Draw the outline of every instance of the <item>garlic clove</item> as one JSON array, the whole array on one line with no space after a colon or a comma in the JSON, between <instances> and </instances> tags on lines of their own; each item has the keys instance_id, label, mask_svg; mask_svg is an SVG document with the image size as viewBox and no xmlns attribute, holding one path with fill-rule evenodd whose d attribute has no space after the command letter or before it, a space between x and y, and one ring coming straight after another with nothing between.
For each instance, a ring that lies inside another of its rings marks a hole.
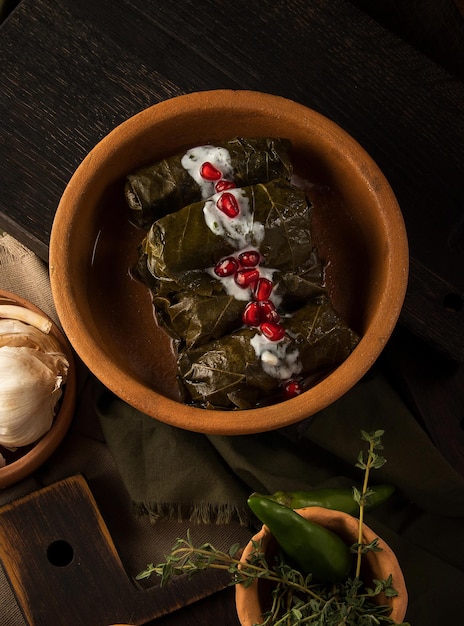
<instances>
[{"instance_id":1,"label":"garlic clove","mask_svg":"<svg viewBox=\"0 0 464 626\"><path fill-rule=\"evenodd\" d=\"M0 444L6 447L15 447L27 445L33 443L49 430L52 424L55 413L55 407L62 393L62 385L66 378L68 367L68 362L63 354L53 353L45 353L31 347L23 347L1 346L0 352Z\"/></svg>"},{"instance_id":2,"label":"garlic clove","mask_svg":"<svg viewBox=\"0 0 464 626\"><path fill-rule=\"evenodd\" d=\"M48 334L52 327L52 322L42 314L21 306L12 304L4 304L0 306L0 318L17 319L15 320L23 321L43 332Z\"/></svg>"},{"instance_id":3,"label":"garlic clove","mask_svg":"<svg viewBox=\"0 0 464 626\"><path fill-rule=\"evenodd\" d=\"M14 346L21 346L34 348L46 352L61 352L62 350L59 341L51 334L47 334L33 326L16 319L0 318L0 347L5 345Z\"/></svg>"}]
</instances>

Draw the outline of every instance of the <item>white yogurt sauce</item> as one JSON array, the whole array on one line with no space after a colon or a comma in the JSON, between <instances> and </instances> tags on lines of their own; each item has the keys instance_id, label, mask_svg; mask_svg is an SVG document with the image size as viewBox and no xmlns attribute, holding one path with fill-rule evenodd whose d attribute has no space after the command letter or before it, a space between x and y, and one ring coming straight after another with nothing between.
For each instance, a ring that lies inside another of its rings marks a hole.
<instances>
[{"instance_id":1,"label":"white yogurt sauce","mask_svg":"<svg viewBox=\"0 0 464 626\"><path fill-rule=\"evenodd\" d=\"M213 267L208 267L206 272L221 283L224 290L228 295L233 297L238 300L246 302L252 300L254 284L246 288L240 286L236 283L233 275L220 277L216 274ZM276 271L276 269L259 265L255 268L259 270L260 277L266 278L273 283L273 276ZM269 299L271 300L276 308L280 306L282 299L277 290L274 286L274 288ZM235 258L238 263L238 258L240 254L249 250L255 250L256 248L248 246L227 256Z\"/></svg>"},{"instance_id":2,"label":"white yogurt sauce","mask_svg":"<svg viewBox=\"0 0 464 626\"><path fill-rule=\"evenodd\" d=\"M182 166L190 175L201 188L202 199L207 199L215 193L215 185L217 181L210 181L206 180L201 176L200 171L201 167L205 162L209 162L222 173L222 180L233 181L233 169L231 165L230 153L227 149L210 145L205 145L189 149L183 156L181 162Z\"/></svg>"},{"instance_id":3,"label":"white yogurt sauce","mask_svg":"<svg viewBox=\"0 0 464 626\"><path fill-rule=\"evenodd\" d=\"M241 287L236 283L233 275L230 276L220 277L214 272L214 267L206 268L206 272L212 276L212 277L221 282L223 288L227 295L231 296L240 301L247 302L252 299L252 287L245 288Z\"/></svg>"},{"instance_id":4,"label":"white yogurt sauce","mask_svg":"<svg viewBox=\"0 0 464 626\"><path fill-rule=\"evenodd\" d=\"M264 225L260 222L254 220L254 216L250 209L250 202L243 188L229 189L226 193L233 195L236 200L240 210L236 217L229 217L217 207L217 202L222 194L220 193L212 195L205 203L203 210L205 221L209 229L217 235L227 238L232 245L238 250L242 250L248 246L253 245L258 249L264 237Z\"/></svg>"},{"instance_id":5,"label":"white yogurt sauce","mask_svg":"<svg viewBox=\"0 0 464 626\"><path fill-rule=\"evenodd\" d=\"M260 359L262 367L265 373L272 377L283 381L291 378L299 374L302 370L302 366L299 357L299 351L296 349L292 350L288 350L292 343L285 337L278 341L274 341L268 340L262 333L257 333L250 341L257 357Z\"/></svg>"},{"instance_id":6,"label":"white yogurt sauce","mask_svg":"<svg viewBox=\"0 0 464 626\"><path fill-rule=\"evenodd\" d=\"M224 148L210 145L205 145L189 149L182 158L181 164L197 183L201 189L202 199L206 200L203 211L206 224L212 232L229 240L237 252L230 255L237 259L241 253L251 249L258 249L264 238L264 224L254 220L254 216L250 209L250 202L244 190L240 188L230 189L226 192L234 195L239 207L239 214L234 217L229 217L216 206L221 193L215 193L215 181L206 180L200 173L201 167L205 162L211 163L222 175L222 180L233 182L233 172L229 151ZM256 355L260 360L264 371L270 376L282 381L290 379L301 372L302 368L297 348L292 350L288 335L277 341L268 340L260 331L250 341ZM205 269L211 276L220 281L226 293L241 301L247 302L253 299L253 286L243 288L236 284L233 275L222 277L216 275L214 267ZM274 269L258 265L260 276L273 282ZM281 298L274 287L270 297L277 310L281 302Z\"/></svg>"}]
</instances>

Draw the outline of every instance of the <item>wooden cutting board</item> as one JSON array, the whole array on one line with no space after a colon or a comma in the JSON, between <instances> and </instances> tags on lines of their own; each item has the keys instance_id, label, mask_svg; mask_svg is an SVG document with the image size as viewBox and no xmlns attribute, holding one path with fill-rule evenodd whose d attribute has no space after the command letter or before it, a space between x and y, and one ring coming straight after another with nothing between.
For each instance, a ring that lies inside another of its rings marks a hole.
<instances>
[{"instance_id":1,"label":"wooden cutting board","mask_svg":"<svg viewBox=\"0 0 464 626\"><path fill-rule=\"evenodd\" d=\"M28 495L0 509L0 559L28 624L35 626L107 626L118 623L139 625L171 612L227 587L230 578L211 571L202 573L190 580L180 577L164 588L156 586L144 590L128 577L87 483L82 476L76 475Z\"/></svg>"}]
</instances>

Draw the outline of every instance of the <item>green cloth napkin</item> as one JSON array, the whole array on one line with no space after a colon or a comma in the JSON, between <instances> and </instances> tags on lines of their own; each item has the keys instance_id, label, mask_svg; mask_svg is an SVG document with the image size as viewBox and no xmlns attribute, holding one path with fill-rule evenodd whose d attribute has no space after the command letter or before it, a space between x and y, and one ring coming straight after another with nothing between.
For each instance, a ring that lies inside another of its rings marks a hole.
<instances>
[{"instance_id":1,"label":"green cloth napkin","mask_svg":"<svg viewBox=\"0 0 464 626\"><path fill-rule=\"evenodd\" d=\"M362 480L361 470L354 467L358 453L362 449L361 430L384 429L383 444L387 463L372 474L372 482L392 482L397 488L393 498L367 516L367 523L390 544L399 557L410 593L409 621L420 626L434 626L453 623L460 610L459 592L464 584L464 478L457 474L437 450L381 370L376 367L343 397L325 410L297 425L256 435L232 436L208 436L173 428L138 412L106 390L100 395L97 408L103 432L138 514L147 514L154 520L165 517L196 521L225 523L237 516L243 523L251 523L245 500L252 491L267 492L333 486L350 486ZM441 592L446 594L446 601L438 601Z\"/></svg>"},{"instance_id":2,"label":"green cloth napkin","mask_svg":"<svg viewBox=\"0 0 464 626\"><path fill-rule=\"evenodd\" d=\"M361 430L385 430L383 441L387 463L373 474L373 481L392 482L404 498L427 511L449 516L464 516L464 478L456 473L437 450L388 381L378 370L367 376L342 398L313 417L297 425L256 435L224 436L208 436L171 427L141 413L104 389L99 399L97 409L105 437L138 512L149 513L154 517L178 515L198 520L227 522L235 514L246 518L246 498L252 491L271 492L278 490L310 489L319 486L352 484L362 478L361 471L354 467L358 453L362 447Z\"/></svg>"}]
</instances>

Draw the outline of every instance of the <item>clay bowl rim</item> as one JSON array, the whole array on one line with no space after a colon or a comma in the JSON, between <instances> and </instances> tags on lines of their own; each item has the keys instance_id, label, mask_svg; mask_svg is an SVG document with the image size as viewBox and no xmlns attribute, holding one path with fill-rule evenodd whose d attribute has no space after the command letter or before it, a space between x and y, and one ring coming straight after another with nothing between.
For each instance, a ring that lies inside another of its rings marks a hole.
<instances>
[{"instance_id":1,"label":"clay bowl rim","mask_svg":"<svg viewBox=\"0 0 464 626\"><path fill-rule=\"evenodd\" d=\"M393 581L393 586L398 592L398 596L389 598L383 597L382 602L391 606L392 610L390 617L397 623L402 623L406 614L408 603L408 593L403 573L398 558L387 542L364 523L363 528L363 542L368 543L377 538L381 552L368 552L364 558L369 561L372 574L377 577L386 579L391 573ZM347 513L336 510L331 510L320 507L304 507L296 510L303 517L323 526L338 534L346 541L356 543L359 520ZM250 626L259 621L262 611L258 595L258 578L248 587L239 584L235 585L235 599L238 616L242 626ZM240 560L244 563L254 548L252 542L263 541L262 546L265 552L273 538L267 526L263 525L260 529L250 540L243 550Z\"/></svg>"},{"instance_id":2,"label":"clay bowl rim","mask_svg":"<svg viewBox=\"0 0 464 626\"><path fill-rule=\"evenodd\" d=\"M52 228L50 244L50 275L55 304L62 326L71 344L82 360L104 385L130 405L162 422L191 431L220 435L249 434L272 430L299 422L325 408L353 387L371 367L380 354L391 334L399 316L406 292L409 262L407 237L402 214L393 191L375 162L355 140L335 123L312 109L282 97L253 91L213 90L182 95L153 105L124 121L107 135L88 153L71 178L60 201ZM332 148L342 142L348 149L342 156L362 179L379 208L378 216L388 244L385 254L387 269L384 290L369 325L369 334L363 336L351 355L330 375L299 396L279 404L252 409L231 411L209 411L205 420L205 409L185 405L166 397L151 389L114 363L103 347L96 343L80 313L70 275L70 264L63 263L63 252L73 227L73 211L69 208L87 191L97 168L130 141L142 135L144 128L182 118L201 108L215 108L220 110L259 115L268 115L274 119L284 117L302 124L301 118L326 137Z\"/></svg>"},{"instance_id":3,"label":"clay bowl rim","mask_svg":"<svg viewBox=\"0 0 464 626\"><path fill-rule=\"evenodd\" d=\"M52 323L51 332L58 340L69 362L69 367L67 379L62 396L59 410L55 417L50 430L37 441L30 450L16 460L0 468L0 488L5 488L19 482L33 473L54 453L64 438L70 427L73 418L76 399L76 373L74 357L70 346L66 338L60 329L51 318L35 305L27 300L13 293L0 289L0 299L10 301L10 303L19 305L41 314Z\"/></svg>"}]
</instances>

